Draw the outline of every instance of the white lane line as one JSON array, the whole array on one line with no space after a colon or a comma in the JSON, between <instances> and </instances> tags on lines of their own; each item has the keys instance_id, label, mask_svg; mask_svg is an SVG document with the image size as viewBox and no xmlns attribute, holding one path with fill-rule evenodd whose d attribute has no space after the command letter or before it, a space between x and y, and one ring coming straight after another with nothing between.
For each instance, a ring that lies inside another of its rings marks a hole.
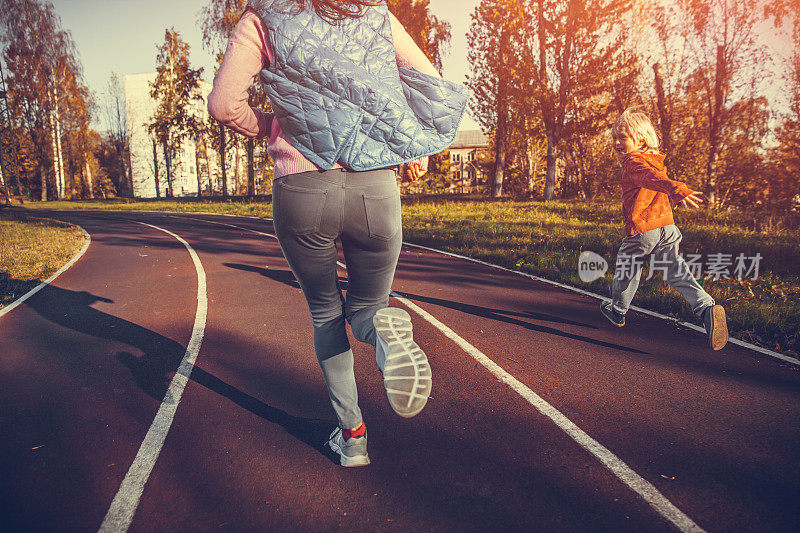
<instances>
[{"instance_id":1,"label":"white lane line","mask_svg":"<svg viewBox=\"0 0 800 533\"><path fill-rule=\"evenodd\" d=\"M91 243L91 238L88 232L82 227L76 224L69 223L79 228L83 232L85 239L84 246L63 266L51 276L44 281L4 308L0 309L0 318L10 312L42 289L44 286L48 285L78 261L85 253ZM56 220L54 219L46 219L49 220Z\"/></svg>"},{"instance_id":2,"label":"white lane line","mask_svg":"<svg viewBox=\"0 0 800 533\"><path fill-rule=\"evenodd\" d=\"M541 413L552 420L556 425L583 448L598 459L608 470L642 498L659 514L683 532L703 532L704 530L660 493L657 488L638 474L612 452L590 436L554 407L468 342L444 324L416 304L392 291L391 295L434 326L493 374L497 379L508 386L532 405ZM274 235L231 224L203 220L203 221L235 228L275 238ZM346 265L337 260L337 265L346 270Z\"/></svg>"},{"instance_id":3,"label":"white lane line","mask_svg":"<svg viewBox=\"0 0 800 533\"><path fill-rule=\"evenodd\" d=\"M452 340L489 371L499 380L507 385L532 405L541 413L552 420L556 425L588 452L594 456L609 470L626 485L645 500L653 509L683 532L700 532L705 531L673 504L650 483L634 471L618 457L586 433L559 411L525 385L503 369L479 350L457 334L451 329L411 301L392 292L392 296L415 312L439 330L447 337Z\"/></svg>"},{"instance_id":4,"label":"white lane line","mask_svg":"<svg viewBox=\"0 0 800 533\"><path fill-rule=\"evenodd\" d=\"M220 222L213 221L200 218L201 219L195 219L206 223L213 224L235 228L240 230L257 234L277 239L276 235L263 232L240 226L232 224ZM176 215L166 215L174 218L185 219L189 217L185 217Z\"/></svg>"},{"instance_id":5,"label":"white lane line","mask_svg":"<svg viewBox=\"0 0 800 533\"><path fill-rule=\"evenodd\" d=\"M181 237L165 229L141 222L137 223L159 230L172 236L186 247L193 261L197 274L197 310L191 337L180 365L168 387L165 398L173 398L170 402L162 401L151 425L99 529L102 532L125 532L130 526L147 481L163 446L165 439L173 421L178 405L198 355L204 334L208 308L205 272L198 256L194 249Z\"/></svg>"},{"instance_id":6,"label":"white lane line","mask_svg":"<svg viewBox=\"0 0 800 533\"><path fill-rule=\"evenodd\" d=\"M531 274L496 265L480 260L420 245L404 242L405 246L417 248L468 261L522 276L603 301L610 298L600 295L569 285L557 282ZM800 366L800 360L741 340L730 336L729 342L772 357ZM680 322L674 318L646 309L631 304L630 309L654 317L669 321L705 334L704 328L688 322Z\"/></svg>"}]
</instances>

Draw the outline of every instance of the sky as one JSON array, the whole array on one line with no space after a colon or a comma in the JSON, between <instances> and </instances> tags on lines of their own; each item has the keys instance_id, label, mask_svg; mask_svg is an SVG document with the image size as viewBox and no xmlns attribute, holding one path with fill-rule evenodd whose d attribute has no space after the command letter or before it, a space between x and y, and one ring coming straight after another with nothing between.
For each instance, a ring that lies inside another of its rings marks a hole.
<instances>
[{"instance_id":1,"label":"sky","mask_svg":"<svg viewBox=\"0 0 800 533\"><path fill-rule=\"evenodd\" d=\"M214 69L214 60L210 53L203 49L198 14L209 0L51 0L61 18L63 28L71 32L83 64L86 83L95 92L98 104L102 104L102 95L112 71L122 75L155 71L155 61L158 45L164 41L165 28L174 27L190 45L193 67L204 67L204 78L211 83ZM451 49L444 61L444 76L452 81L463 82L468 72L466 35L469 29L471 15L480 0L430 0L430 8L434 15L451 23ZM774 31L767 22L757 30L762 41L770 50L771 57L763 67L768 70L777 67L777 56L787 57L792 47L785 37ZM761 82L768 87L764 90L774 105L785 105L781 98L783 91L782 82L766 75ZM466 114L460 129L479 129L477 123ZM94 126L102 129L102 125L96 122Z\"/></svg>"},{"instance_id":2,"label":"sky","mask_svg":"<svg viewBox=\"0 0 800 533\"><path fill-rule=\"evenodd\" d=\"M96 96L99 104L112 71L122 75L155 71L157 46L163 42L165 30L173 26L190 46L192 66L204 68L204 79L210 83L213 77L214 61L210 53L202 48L202 34L197 20L200 9L207 4L207 0L51 0L61 19L63 28L70 31L83 64L85 81ZM480 0L430 0L430 10L438 17L451 23L451 50L444 62L444 76L452 81L463 82L468 72L466 34L469 28L470 15ZM479 125L466 115L460 129L478 129Z\"/></svg>"}]
</instances>

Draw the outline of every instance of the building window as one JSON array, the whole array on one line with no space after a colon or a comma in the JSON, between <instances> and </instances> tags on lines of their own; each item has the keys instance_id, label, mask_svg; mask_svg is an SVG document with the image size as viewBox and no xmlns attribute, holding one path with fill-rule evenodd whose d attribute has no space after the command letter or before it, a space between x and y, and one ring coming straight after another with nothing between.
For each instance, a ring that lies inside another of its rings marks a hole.
<instances>
[{"instance_id":1,"label":"building window","mask_svg":"<svg viewBox=\"0 0 800 533\"><path fill-rule=\"evenodd\" d=\"M461 178L461 171L456 171L454 175L455 175L455 180L460 180Z\"/></svg>"},{"instance_id":2,"label":"building window","mask_svg":"<svg viewBox=\"0 0 800 533\"><path fill-rule=\"evenodd\" d=\"M455 162L459 162L461 158L461 154L455 153L452 156L452 161Z\"/></svg>"},{"instance_id":3,"label":"building window","mask_svg":"<svg viewBox=\"0 0 800 533\"><path fill-rule=\"evenodd\" d=\"M474 151L467 153L467 160L469 161L473 161L474 159Z\"/></svg>"}]
</instances>

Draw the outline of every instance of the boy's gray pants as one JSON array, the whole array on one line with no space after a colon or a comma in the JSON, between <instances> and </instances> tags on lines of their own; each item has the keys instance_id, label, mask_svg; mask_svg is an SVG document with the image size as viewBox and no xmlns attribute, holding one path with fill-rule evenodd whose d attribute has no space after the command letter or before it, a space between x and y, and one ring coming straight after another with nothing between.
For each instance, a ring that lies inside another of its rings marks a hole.
<instances>
[{"instance_id":1,"label":"boy's gray pants","mask_svg":"<svg viewBox=\"0 0 800 533\"><path fill-rule=\"evenodd\" d=\"M361 172L333 169L326 171L311 171L280 177L273 182L273 214L275 231L284 255L306 298L312 316L314 348L341 428L354 428L362 422L353 370L353 356L346 332L345 319L349 322L355 339L375 346L376 334L372 320L378 310L387 307L390 290L402 243L400 196L394 171L385 169ZM341 242L348 278L347 299L343 297L338 284L336 240Z\"/></svg>"},{"instance_id":2,"label":"boy's gray pants","mask_svg":"<svg viewBox=\"0 0 800 533\"><path fill-rule=\"evenodd\" d=\"M648 255L652 255L651 264L651 271L659 271L667 282L685 298L696 315L701 316L706 308L715 304L714 300L696 281L683 258L679 254L679 245L683 237L676 225L673 224L630 236L624 238L618 252L615 272L612 287L613 308L619 313L626 314L639 285L642 265Z\"/></svg>"}]
</instances>

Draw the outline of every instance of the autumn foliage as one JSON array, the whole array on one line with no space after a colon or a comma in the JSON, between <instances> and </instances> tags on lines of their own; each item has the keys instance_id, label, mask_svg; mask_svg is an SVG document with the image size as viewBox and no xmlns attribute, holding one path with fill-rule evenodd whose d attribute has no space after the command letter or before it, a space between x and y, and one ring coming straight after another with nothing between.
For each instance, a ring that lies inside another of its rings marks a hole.
<instances>
[{"instance_id":1,"label":"autumn foliage","mask_svg":"<svg viewBox=\"0 0 800 533\"><path fill-rule=\"evenodd\" d=\"M611 157L609 127L615 116L628 106L641 105L658 124L671 175L704 193L717 206L759 206L776 210L796 209L800 200L797 150L800 91L798 80L798 3L781 0L690 0L635 2L627 0L482 0L472 15L472 25L468 37L471 72L468 83L474 94L472 113L486 131L492 134L494 159L490 192L543 198L613 196L618 167ZM767 56L758 31L783 31L793 43L794 54L789 61ZM785 103L770 87L781 80L789 87L790 101Z\"/></svg>"}]
</instances>

